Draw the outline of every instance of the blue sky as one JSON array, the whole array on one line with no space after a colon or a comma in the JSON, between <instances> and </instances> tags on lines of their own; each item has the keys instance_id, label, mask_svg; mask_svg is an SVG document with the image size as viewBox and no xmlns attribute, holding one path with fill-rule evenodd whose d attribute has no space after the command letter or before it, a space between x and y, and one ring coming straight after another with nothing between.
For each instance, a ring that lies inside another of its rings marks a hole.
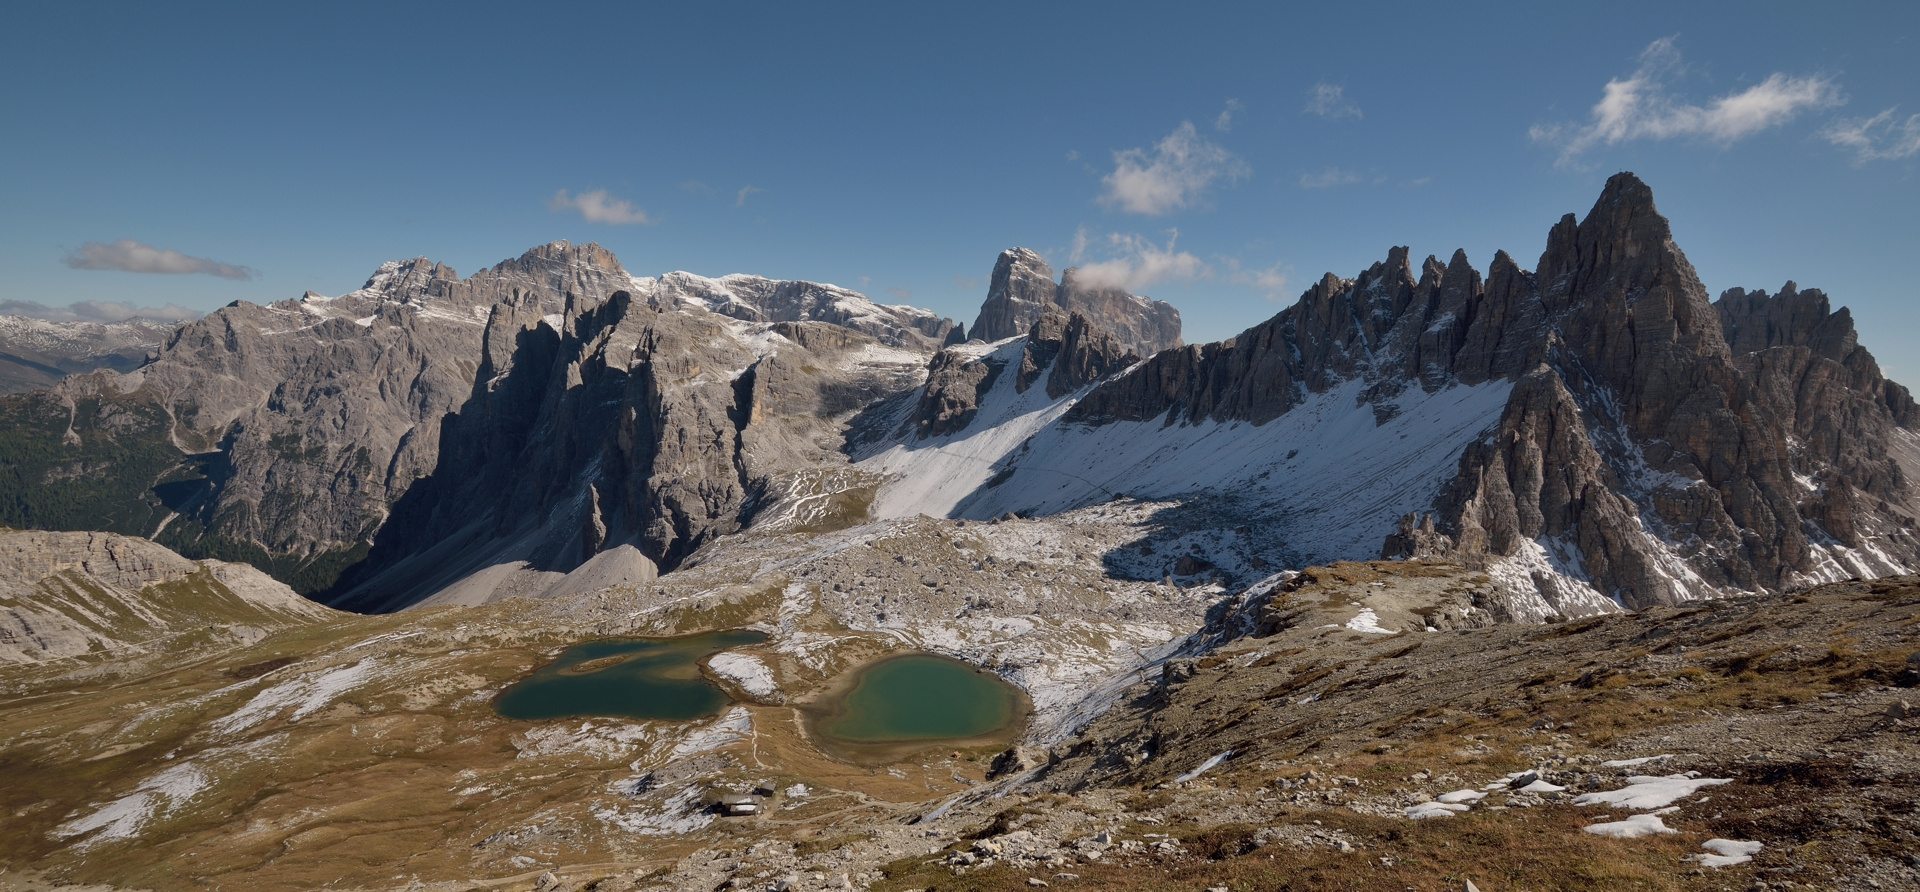
<instances>
[{"instance_id":1,"label":"blue sky","mask_svg":"<svg viewBox=\"0 0 1920 892\"><path fill-rule=\"evenodd\" d=\"M972 321L996 253L1015 244L1039 249L1059 267L1082 264L1181 308L1190 340L1220 339L1273 314L1326 270L1350 277L1400 243L1422 256L1464 248L1482 270L1497 247L1531 267L1560 213L1586 211L1608 174L1631 169L1648 181L1709 289L1819 287L1853 310L1866 342L1896 379L1920 385L1920 304L1910 268L1920 230L1920 4L1517 4L1494 6L1320 4L1299 12L1264 4L706 4L513 7L319 4L184 5L71 3L11 7L0 51L0 301L211 307L352 290L384 259L427 255L468 273L554 239L603 243L635 274L745 272L832 282Z\"/></svg>"}]
</instances>

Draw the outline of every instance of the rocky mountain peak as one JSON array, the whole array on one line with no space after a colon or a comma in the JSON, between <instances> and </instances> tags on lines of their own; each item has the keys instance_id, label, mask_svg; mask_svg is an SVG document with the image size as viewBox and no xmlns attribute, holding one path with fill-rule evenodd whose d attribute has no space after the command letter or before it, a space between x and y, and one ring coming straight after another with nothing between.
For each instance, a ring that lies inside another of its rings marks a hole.
<instances>
[{"instance_id":1,"label":"rocky mountain peak","mask_svg":"<svg viewBox=\"0 0 1920 892\"><path fill-rule=\"evenodd\" d=\"M1748 292L1741 288L1727 289L1714 305L1719 314L1725 336L1734 355L1744 355L1779 346L1802 346L1827 359L1844 362L1858 346L1858 338L1848 308L1832 311L1827 296L1817 288L1801 291L1791 279L1773 296L1762 290Z\"/></svg>"},{"instance_id":2,"label":"rocky mountain peak","mask_svg":"<svg viewBox=\"0 0 1920 892\"><path fill-rule=\"evenodd\" d=\"M1058 290L1052 268L1038 253L1026 248L1015 247L1003 251L997 258L989 283L988 295L969 331L974 338L991 342L1024 334L1054 301Z\"/></svg>"},{"instance_id":3,"label":"rocky mountain peak","mask_svg":"<svg viewBox=\"0 0 1920 892\"><path fill-rule=\"evenodd\" d=\"M444 290L444 283L458 281L460 277L453 268L422 256L410 260L385 262L369 277L357 293L389 300L406 302ZM326 300L323 296L307 290L301 300L309 301Z\"/></svg>"},{"instance_id":4,"label":"rocky mountain peak","mask_svg":"<svg viewBox=\"0 0 1920 892\"><path fill-rule=\"evenodd\" d=\"M1562 333L1579 351L1613 371L1621 371L1634 355L1666 351L1721 358L1730 356L1718 318L1693 267L1673 241L1669 222L1656 209L1650 187L1629 172L1612 176L1588 215L1576 224L1570 214L1553 228L1537 269L1548 310L1562 317Z\"/></svg>"},{"instance_id":5,"label":"rocky mountain peak","mask_svg":"<svg viewBox=\"0 0 1920 892\"><path fill-rule=\"evenodd\" d=\"M1112 333L1125 347L1143 356L1181 344L1179 312L1169 304L1141 297L1109 284L1090 280L1077 268L1068 268L1056 284L1052 268L1038 253L1026 248L1011 248L999 254L989 285L989 293L970 332L971 337L990 342L1026 334L1049 310L1058 310L1065 316L1077 311L1087 316L1091 324Z\"/></svg>"},{"instance_id":6,"label":"rocky mountain peak","mask_svg":"<svg viewBox=\"0 0 1920 892\"><path fill-rule=\"evenodd\" d=\"M1017 391L1023 392L1049 370L1046 391L1050 399L1059 399L1076 390L1138 361L1138 357L1110 332L1100 327L1084 313L1049 310L1036 321L1028 332L1016 385Z\"/></svg>"},{"instance_id":7,"label":"rocky mountain peak","mask_svg":"<svg viewBox=\"0 0 1920 892\"><path fill-rule=\"evenodd\" d=\"M515 259L497 264L493 269L497 272L510 268L529 270L537 267L568 266L585 266L609 272L623 271L619 261L611 251L595 243L576 245L564 240L560 240L531 248Z\"/></svg>"}]
</instances>

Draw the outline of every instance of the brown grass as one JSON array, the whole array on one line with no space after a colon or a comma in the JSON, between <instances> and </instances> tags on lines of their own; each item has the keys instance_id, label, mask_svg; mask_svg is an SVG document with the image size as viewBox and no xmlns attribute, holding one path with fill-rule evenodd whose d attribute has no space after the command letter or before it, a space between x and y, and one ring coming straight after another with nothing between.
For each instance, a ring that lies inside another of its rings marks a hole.
<instances>
[{"instance_id":1,"label":"brown grass","mask_svg":"<svg viewBox=\"0 0 1920 892\"><path fill-rule=\"evenodd\" d=\"M1326 846L1304 849L1285 843L1254 848L1254 827L1232 824L1196 827L1147 828L1179 837L1188 851L1184 858L1163 861L1143 856L1111 855L1102 862L1081 862L1058 870L1000 865L955 876L947 866L919 856L887 864L874 892L926 889L932 892L1028 892L1028 878L1044 879L1054 888L1155 892L1225 887L1235 892L1365 890L1458 891L1469 878L1482 890L1685 890L1721 887L1745 869L1735 868L1702 875L1689 872L1679 858L1696 850L1695 834L1636 840L1612 840L1580 831L1588 819L1570 809L1540 809L1523 812L1472 812L1457 818L1413 823L1331 810L1293 815L1301 824L1314 819L1354 840L1358 850L1347 854ZM1055 876L1060 872L1078 874L1077 880Z\"/></svg>"}]
</instances>

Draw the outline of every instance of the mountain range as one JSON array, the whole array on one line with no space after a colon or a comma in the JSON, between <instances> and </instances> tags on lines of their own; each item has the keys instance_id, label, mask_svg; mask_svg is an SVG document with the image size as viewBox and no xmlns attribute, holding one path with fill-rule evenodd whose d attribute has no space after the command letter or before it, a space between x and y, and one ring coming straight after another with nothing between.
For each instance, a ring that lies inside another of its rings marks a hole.
<instances>
[{"instance_id":1,"label":"mountain range","mask_svg":"<svg viewBox=\"0 0 1920 892\"><path fill-rule=\"evenodd\" d=\"M1459 251L1445 263L1398 248L1350 280L1327 274L1280 314L1222 343L1182 345L1173 307L1054 272L1034 251L1001 254L973 332L921 309L880 305L837 287L746 276L634 278L599 246L546 245L466 279L427 259L384 264L358 292L258 306L239 302L181 327L137 370L92 372L0 403L8 439L3 523L21 527L98 529L151 537L190 556L248 561L328 603L366 610L570 591L669 572L709 543L758 524L844 525L909 514L978 518L1056 512L1122 497L1226 499L1258 535L1201 559L1250 582L1264 568L1383 556L1444 558L1485 570L1501 583L1503 612L1530 621L1900 572L1920 565L1914 474L1920 469L1920 409L1859 344L1850 315L1817 290L1729 291L1711 302L1641 180L1614 176L1588 215L1555 223L1533 271L1498 252L1483 274Z\"/></svg>"}]
</instances>

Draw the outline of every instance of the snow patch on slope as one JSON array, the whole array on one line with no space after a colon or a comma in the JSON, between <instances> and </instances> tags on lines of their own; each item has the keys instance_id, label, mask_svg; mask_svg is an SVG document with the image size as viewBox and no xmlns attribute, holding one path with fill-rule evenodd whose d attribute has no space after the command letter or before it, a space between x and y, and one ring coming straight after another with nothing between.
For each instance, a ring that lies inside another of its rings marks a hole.
<instances>
[{"instance_id":1,"label":"snow patch on slope","mask_svg":"<svg viewBox=\"0 0 1920 892\"><path fill-rule=\"evenodd\" d=\"M1522 542L1515 554L1490 564L1486 571L1509 595L1508 609L1517 622L1538 623L1553 615L1585 615L1620 612L1623 607L1592 586L1584 569L1582 555L1577 545L1543 535L1539 539ZM1552 590L1556 596L1551 603L1541 594L1541 590Z\"/></svg>"},{"instance_id":2,"label":"snow patch on slope","mask_svg":"<svg viewBox=\"0 0 1920 892\"><path fill-rule=\"evenodd\" d=\"M211 728L216 735L232 735L264 723L291 706L292 711L287 720L295 722L322 709L342 694L376 677L374 660L364 659L351 665L336 667L316 675L303 675L275 685L260 692L238 710L211 723Z\"/></svg>"},{"instance_id":3,"label":"snow patch on slope","mask_svg":"<svg viewBox=\"0 0 1920 892\"><path fill-rule=\"evenodd\" d=\"M1032 386L1023 394L1016 391L1018 363L1026 342L1020 338L1002 343L985 361L1003 363L1002 370L981 403L978 414L966 428L953 434L897 444L859 462L857 466L889 476L875 500L870 515L879 520L919 515L950 516L961 501L988 483L999 464L1041 430L1056 421L1075 401L1070 397L1056 401L1048 397L1043 386Z\"/></svg>"},{"instance_id":4,"label":"snow patch on slope","mask_svg":"<svg viewBox=\"0 0 1920 892\"><path fill-rule=\"evenodd\" d=\"M1122 422L1098 426L1055 423L1040 428L1006 462L976 470L972 479L1013 469L997 487L978 487L948 511L969 518L990 518L1010 511L1051 514L1125 495L1163 500L1205 493L1228 493L1278 511L1286 548L1301 565L1341 559L1372 559L1400 516L1429 508L1440 488L1456 474L1460 451L1498 421L1512 387L1509 381L1451 387L1429 394L1414 389L1401 397L1399 414L1380 424L1371 405L1360 400L1365 382L1353 381L1317 395L1263 426L1240 421L1169 425L1154 422ZM912 454L897 458L893 467L907 476L916 495L937 487L946 494L954 487L925 481L947 469L930 462L915 464ZM926 499L928 514L946 505L946 499Z\"/></svg>"},{"instance_id":5,"label":"snow patch on slope","mask_svg":"<svg viewBox=\"0 0 1920 892\"><path fill-rule=\"evenodd\" d=\"M758 658L749 654L722 653L709 658L708 665L716 674L737 685L743 690L756 697L769 697L777 693L777 685L769 667Z\"/></svg>"}]
</instances>

